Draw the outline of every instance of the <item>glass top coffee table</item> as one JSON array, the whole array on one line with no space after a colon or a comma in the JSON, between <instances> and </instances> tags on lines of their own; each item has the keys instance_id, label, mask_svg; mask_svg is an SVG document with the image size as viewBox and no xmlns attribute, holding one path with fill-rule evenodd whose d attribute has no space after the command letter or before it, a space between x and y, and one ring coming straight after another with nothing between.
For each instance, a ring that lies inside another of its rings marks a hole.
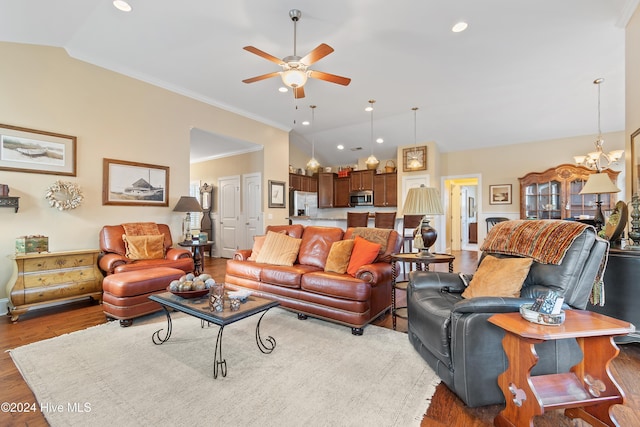
<instances>
[{"instance_id":1,"label":"glass top coffee table","mask_svg":"<svg viewBox=\"0 0 640 427\"><path fill-rule=\"evenodd\" d=\"M260 351L265 354L271 353L275 349L276 343L274 337L268 336L263 340L260 334L260 324L263 317L270 308L278 306L279 302L255 296L249 296L246 302L240 304L239 309L232 311L227 300L222 312L211 311L208 295L194 299L186 299L168 292L148 296L149 299L162 305L167 318L167 328L165 333L161 332L165 329L160 329L153 333L152 340L154 344L160 345L169 340L172 332L172 324L169 308L192 316L201 320L201 328L206 323L220 326L217 336L214 359L213 376L217 379L219 370L224 378L227 373L226 361L222 355L222 335L225 326L262 312L256 327L256 343Z\"/></svg>"}]
</instances>

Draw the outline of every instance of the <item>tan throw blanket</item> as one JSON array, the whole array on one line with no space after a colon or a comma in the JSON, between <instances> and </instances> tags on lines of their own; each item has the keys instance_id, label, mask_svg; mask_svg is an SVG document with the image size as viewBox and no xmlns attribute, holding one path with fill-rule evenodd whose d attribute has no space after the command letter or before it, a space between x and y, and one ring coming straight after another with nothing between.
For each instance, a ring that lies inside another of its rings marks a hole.
<instances>
[{"instance_id":1,"label":"tan throw blanket","mask_svg":"<svg viewBox=\"0 0 640 427\"><path fill-rule=\"evenodd\" d=\"M481 247L481 251L511 255L529 257L542 264L560 264L567 250L576 238L591 226L578 222L557 220L513 220L499 223L492 227Z\"/></svg>"},{"instance_id":2,"label":"tan throw blanket","mask_svg":"<svg viewBox=\"0 0 640 427\"><path fill-rule=\"evenodd\" d=\"M386 250L390 234L392 230L390 229L373 228L365 227L354 227L352 234L354 237L359 236L373 243L380 244L380 248L379 253L384 253Z\"/></svg>"},{"instance_id":3,"label":"tan throw blanket","mask_svg":"<svg viewBox=\"0 0 640 427\"><path fill-rule=\"evenodd\" d=\"M122 226L124 230L126 235L133 236L153 235L157 235L161 234L156 223L152 222L136 222L134 223L123 223Z\"/></svg>"}]
</instances>

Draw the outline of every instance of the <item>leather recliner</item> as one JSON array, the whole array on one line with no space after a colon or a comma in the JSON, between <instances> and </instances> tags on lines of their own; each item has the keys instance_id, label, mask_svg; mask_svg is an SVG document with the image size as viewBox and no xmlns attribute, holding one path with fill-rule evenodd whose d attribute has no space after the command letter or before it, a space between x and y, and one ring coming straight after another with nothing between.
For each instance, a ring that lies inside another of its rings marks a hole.
<instances>
[{"instance_id":1,"label":"leather recliner","mask_svg":"<svg viewBox=\"0 0 640 427\"><path fill-rule=\"evenodd\" d=\"M521 304L533 302L536 296L552 290L565 298L565 308L585 309L595 280L608 250L608 243L596 236L595 229L589 227L573 241L560 265L542 264L534 261L522 288L520 298L486 297L464 299L460 296L466 285L458 274L422 271L411 272L407 295L409 341L448 387L470 407L504 403L504 396L497 383L498 376L507 369L508 362L502 346L503 330L487 321L494 313L518 312ZM535 375L566 372L581 360L582 353L575 339L548 341L535 346L540 360L531 373ZM491 253L497 257L508 256ZM480 262L487 253L483 253Z\"/></svg>"}]
</instances>

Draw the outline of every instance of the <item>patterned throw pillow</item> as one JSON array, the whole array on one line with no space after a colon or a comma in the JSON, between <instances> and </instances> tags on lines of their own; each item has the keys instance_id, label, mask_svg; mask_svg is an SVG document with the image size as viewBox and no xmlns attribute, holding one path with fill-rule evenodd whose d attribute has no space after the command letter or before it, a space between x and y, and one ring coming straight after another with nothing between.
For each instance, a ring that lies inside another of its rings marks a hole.
<instances>
[{"instance_id":1,"label":"patterned throw pillow","mask_svg":"<svg viewBox=\"0 0 640 427\"><path fill-rule=\"evenodd\" d=\"M293 238L284 234L268 231L263 245L256 260L258 263L262 263L275 265L292 266L297 257L302 239Z\"/></svg>"},{"instance_id":2,"label":"patterned throw pillow","mask_svg":"<svg viewBox=\"0 0 640 427\"><path fill-rule=\"evenodd\" d=\"M486 296L499 297L519 297L523 283L529 273L530 267L533 261L531 258L497 258L488 254L482 261L468 286L462 294L462 298L470 298Z\"/></svg>"},{"instance_id":3,"label":"patterned throw pillow","mask_svg":"<svg viewBox=\"0 0 640 427\"><path fill-rule=\"evenodd\" d=\"M335 272L341 274L346 273L354 246L355 241L351 239L333 242L326 263L324 271L327 272Z\"/></svg>"},{"instance_id":4,"label":"patterned throw pillow","mask_svg":"<svg viewBox=\"0 0 640 427\"><path fill-rule=\"evenodd\" d=\"M134 260L151 259L161 259L165 257L164 246L164 234L158 235L143 235L139 236L123 235L122 237L125 243L126 253L127 258Z\"/></svg>"}]
</instances>

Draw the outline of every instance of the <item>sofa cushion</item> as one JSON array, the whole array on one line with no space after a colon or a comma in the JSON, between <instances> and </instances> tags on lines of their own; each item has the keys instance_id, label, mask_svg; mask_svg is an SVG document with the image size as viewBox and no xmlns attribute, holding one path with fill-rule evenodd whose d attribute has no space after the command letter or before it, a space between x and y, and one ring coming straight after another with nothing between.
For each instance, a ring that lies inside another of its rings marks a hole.
<instances>
[{"instance_id":1,"label":"sofa cushion","mask_svg":"<svg viewBox=\"0 0 640 427\"><path fill-rule=\"evenodd\" d=\"M357 271L361 266L372 263L377 258L380 249L380 245L376 243L373 243L357 235L354 240L354 245L347 270L347 273L354 277Z\"/></svg>"},{"instance_id":2,"label":"sofa cushion","mask_svg":"<svg viewBox=\"0 0 640 427\"><path fill-rule=\"evenodd\" d=\"M469 285L462 294L462 298L470 298L487 296L500 297L519 297L523 283L529 272L533 259L529 258L498 258L490 255L486 255L475 272Z\"/></svg>"},{"instance_id":3,"label":"sofa cushion","mask_svg":"<svg viewBox=\"0 0 640 427\"><path fill-rule=\"evenodd\" d=\"M342 274L346 273L354 245L354 240L342 240L333 243L330 250L324 270L326 272L333 272Z\"/></svg>"},{"instance_id":4,"label":"sofa cushion","mask_svg":"<svg viewBox=\"0 0 640 427\"><path fill-rule=\"evenodd\" d=\"M298 255L301 242L301 239L294 238L277 232L268 231L266 237L265 241L255 262L267 264L292 266Z\"/></svg>"},{"instance_id":5,"label":"sofa cushion","mask_svg":"<svg viewBox=\"0 0 640 427\"><path fill-rule=\"evenodd\" d=\"M297 261L301 264L315 266L321 269L324 269L329 252L333 243L342 239L344 232L341 228L335 227L307 226L304 230L302 237L302 241Z\"/></svg>"},{"instance_id":6,"label":"sofa cushion","mask_svg":"<svg viewBox=\"0 0 640 427\"><path fill-rule=\"evenodd\" d=\"M290 225L268 225L265 232L271 231L278 232L286 234L291 237L297 238L301 238L303 234L304 228L301 224L294 224Z\"/></svg>"},{"instance_id":7,"label":"sofa cushion","mask_svg":"<svg viewBox=\"0 0 640 427\"><path fill-rule=\"evenodd\" d=\"M123 234L122 237L125 243L127 258L134 260L155 259L163 259L165 255L164 246L164 235L129 235Z\"/></svg>"},{"instance_id":8,"label":"sofa cushion","mask_svg":"<svg viewBox=\"0 0 640 427\"><path fill-rule=\"evenodd\" d=\"M252 262L242 261L230 259L226 264L226 274L235 276L248 278L256 281L260 281L261 274L262 270L265 265Z\"/></svg>"},{"instance_id":9,"label":"sofa cushion","mask_svg":"<svg viewBox=\"0 0 640 427\"><path fill-rule=\"evenodd\" d=\"M301 280L304 275L310 272L317 271L317 267L296 264L292 266L263 265L260 275L261 281L264 283L276 284L280 286L299 289L301 285Z\"/></svg>"},{"instance_id":10,"label":"sofa cushion","mask_svg":"<svg viewBox=\"0 0 640 427\"><path fill-rule=\"evenodd\" d=\"M329 296L358 301L365 301L371 298L371 286L361 280L355 278L346 274L341 274L319 271L306 274L302 277L301 284L301 289L306 291Z\"/></svg>"}]
</instances>

